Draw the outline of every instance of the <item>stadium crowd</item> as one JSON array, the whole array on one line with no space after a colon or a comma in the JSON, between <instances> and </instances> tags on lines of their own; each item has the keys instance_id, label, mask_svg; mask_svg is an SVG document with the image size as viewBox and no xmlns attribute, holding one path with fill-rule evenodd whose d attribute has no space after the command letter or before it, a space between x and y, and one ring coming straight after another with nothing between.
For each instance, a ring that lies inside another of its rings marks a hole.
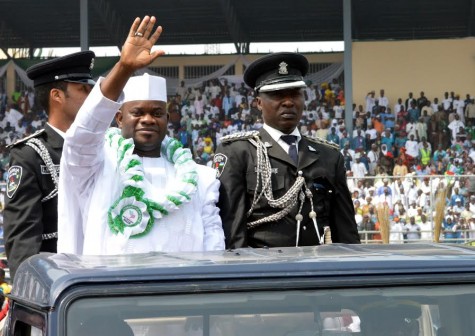
<instances>
[{"instance_id":1,"label":"stadium crowd","mask_svg":"<svg viewBox=\"0 0 475 336\"><path fill-rule=\"evenodd\" d=\"M381 242L377 212L378 204L387 205L391 226L390 242L433 241L434 203L437 191L442 188L448 188L442 234L443 239L448 242L460 242L475 238L475 147L475 105L473 97L468 94L463 98L460 94L447 91L440 100L436 97L426 97L422 91L416 98L411 92L391 104L382 88L377 96L374 90L362 98L360 104L353 104L353 134L348 134L345 118L345 99L342 87L336 79L328 83L309 83L305 91L305 108L300 125L301 134L313 137L319 137L338 144L344 159L358 224L363 242ZM195 159L199 163L211 166L215 149L223 136L237 132L255 130L262 127L262 118L257 106L254 92L243 84L230 83L225 79L213 79L198 87L189 87L183 80L174 96L170 97L167 106L169 117L169 135L178 138L184 146L192 149ZM9 97L0 89L0 167L4 182L9 160L8 145L41 129L47 120L45 112L38 108L32 90L16 91Z\"/></svg>"}]
</instances>

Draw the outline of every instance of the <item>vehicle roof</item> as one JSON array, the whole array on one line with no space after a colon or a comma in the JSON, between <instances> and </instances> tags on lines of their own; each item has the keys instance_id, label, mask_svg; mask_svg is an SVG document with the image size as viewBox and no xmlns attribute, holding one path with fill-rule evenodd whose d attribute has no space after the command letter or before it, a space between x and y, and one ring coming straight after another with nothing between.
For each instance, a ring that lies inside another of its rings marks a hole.
<instances>
[{"instance_id":1,"label":"vehicle roof","mask_svg":"<svg viewBox=\"0 0 475 336\"><path fill-rule=\"evenodd\" d=\"M171 253L153 252L149 253L113 256L82 256L67 254L40 254L32 257L21 264L16 274L12 292L10 296L13 300L28 302L39 307L52 307L60 294L70 287L83 284L90 286L104 284L108 285L133 283L183 281L198 283L203 281L232 280L239 283L246 279L257 279L262 282L272 279L319 278L319 286L332 283L339 279L352 279L363 284L373 277L389 275L392 281L398 277L423 276L430 278L449 275L448 279L455 279L454 275L458 273L471 276L470 281L475 284L475 248L468 246L449 244L392 244L358 245L332 244L322 246L293 248L243 249L207 252L183 252Z\"/></svg>"}]
</instances>

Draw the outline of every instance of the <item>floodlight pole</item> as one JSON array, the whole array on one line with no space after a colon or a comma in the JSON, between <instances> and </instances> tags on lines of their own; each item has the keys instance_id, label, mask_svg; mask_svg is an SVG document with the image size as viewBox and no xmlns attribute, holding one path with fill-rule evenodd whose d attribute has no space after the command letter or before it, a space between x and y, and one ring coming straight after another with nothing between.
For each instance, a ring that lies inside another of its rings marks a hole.
<instances>
[{"instance_id":1,"label":"floodlight pole","mask_svg":"<svg viewBox=\"0 0 475 336\"><path fill-rule=\"evenodd\" d=\"M88 0L80 0L80 43L81 51L85 51L89 50L88 19Z\"/></svg>"},{"instance_id":2,"label":"floodlight pole","mask_svg":"<svg viewBox=\"0 0 475 336\"><path fill-rule=\"evenodd\" d=\"M351 0L343 0L343 22L344 44L344 86L345 108L345 123L348 134L350 139L354 138L353 137L353 101L352 78L352 21Z\"/></svg>"}]
</instances>

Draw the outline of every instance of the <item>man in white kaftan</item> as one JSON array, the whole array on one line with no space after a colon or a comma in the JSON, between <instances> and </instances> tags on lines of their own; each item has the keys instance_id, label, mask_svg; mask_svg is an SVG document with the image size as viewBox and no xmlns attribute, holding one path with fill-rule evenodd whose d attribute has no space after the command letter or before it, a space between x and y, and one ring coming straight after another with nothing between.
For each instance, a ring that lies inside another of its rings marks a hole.
<instances>
[{"instance_id":1,"label":"man in white kaftan","mask_svg":"<svg viewBox=\"0 0 475 336\"><path fill-rule=\"evenodd\" d=\"M196 251L224 249L224 236L217 206L219 184L213 169L195 164L188 149L179 148L176 141L165 136L168 118L166 114L166 87L164 78L146 75L135 77L130 77L134 71L146 66L164 52L150 50L161 33L161 26L152 34L155 18L146 16L141 20L136 18L122 50L121 58L106 78L101 78L81 108L74 123L66 134L59 186L58 217L58 252L95 255L150 252L155 251ZM109 129L110 124L117 112L116 121L121 129Z\"/></svg>"}]
</instances>

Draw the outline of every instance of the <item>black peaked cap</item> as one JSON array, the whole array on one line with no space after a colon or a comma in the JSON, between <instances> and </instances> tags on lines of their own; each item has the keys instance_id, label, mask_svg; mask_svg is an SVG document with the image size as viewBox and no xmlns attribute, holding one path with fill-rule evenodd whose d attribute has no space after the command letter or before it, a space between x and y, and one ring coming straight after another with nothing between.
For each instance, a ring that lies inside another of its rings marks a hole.
<instances>
[{"instance_id":1,"label":"black peaked cap","mask_svg":"<svg viewBox=\"0 0 475 336\"><path fill-rule=\"evenodd\" d=\"M290 52L274 53L261 57L249 65L244 74L244 82L250 87L258 91L273 91L297 87L304 87L303 78L307 73L309 65L308 60L302 54Z\"/></svg>"},{"instance_id":2,"label":"black peaked cap","mask_svg":"<svg viewBox=\"0 0 475 336\"><path fill-rule=\"evenodd\" d=\"M91 51L82 51L61 57L49 60L33 65L26 70L27 75L34 83L34 87L49 83L61 81L84 83L94 85L95 83L92 79L91 71L94 65L94 60L95 54Z\"/></svg>"}]
</instances>

